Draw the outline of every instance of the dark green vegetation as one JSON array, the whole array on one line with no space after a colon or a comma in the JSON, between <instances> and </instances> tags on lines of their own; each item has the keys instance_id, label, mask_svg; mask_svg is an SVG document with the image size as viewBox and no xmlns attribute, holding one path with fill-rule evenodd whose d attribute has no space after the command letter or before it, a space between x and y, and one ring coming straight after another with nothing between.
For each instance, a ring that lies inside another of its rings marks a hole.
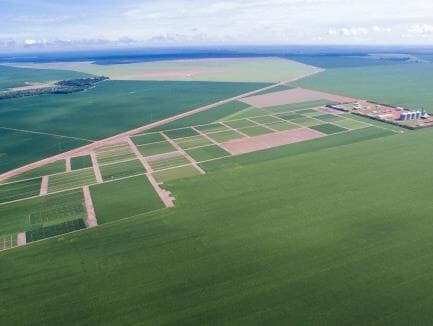
<instances>
[{"instance_id":1,"label":"dark green vegetation","mask_svg":"<svg viewBox=\"0 0 433 326\"><path fill-rule=\"evenodd\" d=\"M4 127L43 132L78 138L70 139L47 135L40 135L0 129L0 173L31 162L86 144L90 140L101 139L128 130L214 102L241 94L268 85L260 83L223 83L201 82L163 82L141 81L107 81L98 84L93 88L86 91L72 94L28 97L0 101L0 127ZM99 128L94 128L96 122Z\"/></svg>"},{"instance_id":2,"label":"dark green vegetation","mask_svg":"<svg viewBox=\"0 0 433 326\"><path fill-rule=\"evenodd\" d=\"M432 129L398 134L374 127L203 164L208 175L166 182L177 198L175 208L145 214L84 232L55 239L0 254L1 266L8 266L0 274L0 323L5 324L27 324L29 320L44 324L55 324L66 320L72 324L209 324L370 325L429 325L432 317L433 296L430 289L433 285L431 239L433 235L431 196L433 184L428 166L433 164L433 158L424 154L433 151L433 144L426 140L433 136ZM23 305L23 298L31 297L31 304ZM61 293L61 303L51 301ZM418 173L407 173L408 168Z\"/></svg>"},{"instance_id":3,"label":"dark green vegetation","mask_svg":"<svg viewBox=\"0 0 433 326\"><path fill-rule=\"evenodd\" d=\"M143 213L163 208L162 203L149 182L146 176L135 177L93 186L91 188L91 192L99 225L101 224L117 220L122 218L134 216Z\"/></svg>"},{"instance_id":4,"label":"dark green vegetation","mask_svg":"<svg viewBox=\"0 0 433 326\"><path fill-rule=\"evenodd\" d=\"M78 147L88 144L88 141L76 139L71 139L48 135L42 134L37 134L17 131L2 129L0 126L0 173L16 168L22 165L48 157Z\"/></svg>"},{"instance_id":5,"label":"dark green vegetation","mask_svg":"<svg viewBox=\"0 0 433 326\"><path fill-rule=\"evenodd\" d=\"M319 125L311 126L310 128L326 134L331 134L347 130L347 129L331 124L323 124Z\"/></svg>"},{"instance_id":6,"label":"dark green vegetation","mask_svg":"<svg viewBox=\"0 0 433 326\"><path fill-rule=\"evenodd\" d=\"M104 181L107 181L126 177L144 173L146 172L143 166L138 159L133 160L100 166L100 170Z\"/></svg>"},{"instance_id":7,"label":"dark green vegetation","mask_svg":"<svg viewBox=\"0 0 433 326\"><path fill-rule=\"evenodd\" d=\"M189 137L198 135L198 132L191 128L182 128L184 129L169 130L165 132L166 135L173 139L180 138Z\"/></svg>"},{"instance_id":8,"label":"dark green vegetation","mask_svg":"<svg viewBox=\"0 0 433 326\"><path fill-rule=\"evenodd\" d=\"M92 162L91 157L90 155L83 155L85 156L80 156L71 158L71 166L72 170L87 168L92 166Z\"/></svg>"},{"instance_id":9,"label":"dark green vegetation","mask_svg":"<svg viewBox=\"0 0 433 326\"><path fill-rule=\"evenodd\" d=\"M7 182L14 181L22 180L40 177L47 175L64 172L66 168L64 160L60 160L53 163L48 164L43 166L29 171L18 175L7 180Z\"/></svg>"},{"instance_id":10,"label":"dark green vegetation","mask_svg":"<svg viewBox=\"0 0 433 326\"><path fill-rule=\"evenodd\" d=\"M84 218L86 214L83 203L83 192L79 190L29 199L4 205L0 205L0 234L7 234L16 233L39 229L47 226L54 225L64 222Z\"/></svg>"},{"instance_id":11,"label":"dark green vegetation","mask_svg":"<svg viewBox=\"0 0 433 326\"><path fill-rule=\"evenodd\" d=\"M84 73L72 71L64 70L41 69L21 68L6 66L0 66L0 91L4 90L8 88L18 87L25 86L27 83L44 82L62 80L66 79L81 78L86 77L90 75Z\"/></svg>"},{"instance_id":12,"label":"dark green vegetation","mask_svg":"<svg viewBox=\"0 0 433 326\"><path fill-rule=\"evenodd\" d=\"M176 150L176 148L167 141L161 141L163 142L152 143L138 146L138 148L140 152L143 156L150 156L164 153L171 152Z\"/></svg>"},{"instance_id":13,"label":"dark green vegetation","mask_svg":"<svg viewBox=\"0 0 433 326\"><path fill-rule=\"evenodd\" d=\"M0 203L11 201L34 196L39 195L41 183L41 178L34 179L16 182L0 185Z\"/></svg>"},{"instance_id":14,"label":"dark green vegetation","mask_svg":"<svg viewBox=\"0 0 433 326\"><path fill-rule=\"evenodd\" d=\"M424 107L430 111L433 111L433 87L430 81L433 73L433 63L414 63L410 64L387 65L351 68L330 69L324 72L294 83L294 85L360 98L365 98L387 104L411 108L416 107Z\"/></svg>"},{"instance_id":15,"label":"dark green vegetation","mask_svg":"<svg viewBox=\"0 0 433 326\"><path fill-rule=\"evenodd\" d=\"M44 239L71 232L83 229L86 227L83 219L78 219L76 220L68 221L57 224L44 227L32 230L26 232L26 238L27 242L31 242Z\"/></svg>"},{"instance_id":16,"label":"dark green vegetation","mask_svg":"<svg viewBox=\"0 0 433 326\"><path fill-rule=\"evenodd\" d=\"M137 145L150 144L148 143L159 142L164 141L165 139L161 134L157 133L147 133L149 134L144 134L137 136L131 138L133 142Z\"/></svg>"}]
</instances>

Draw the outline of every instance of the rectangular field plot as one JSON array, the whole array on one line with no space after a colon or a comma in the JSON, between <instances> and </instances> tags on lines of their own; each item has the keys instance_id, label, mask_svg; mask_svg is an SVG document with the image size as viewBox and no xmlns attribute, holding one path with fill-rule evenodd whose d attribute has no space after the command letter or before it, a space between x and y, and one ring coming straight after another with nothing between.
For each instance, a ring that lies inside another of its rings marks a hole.
<instances>
[{"instance_id":1,"label":"rectangular field plot","mask_svg":"<svg viewBox=\"0 0 433 326\"><path fill-rule=\"evenodd\" d=\"M139 145L147 144L157 142L163 141L166 139L159 133L147 133L149 134L144 134L132 137L131 138L134 144Z\"/></svg>"},{"instance_id":2,"label":"rectangular field plot","mask_svg":"<svg viewBox=\"0 0 433 326\"><path fill-rule=\"evenodd\" d=\"M181 148L185 150L191 148L209 145L213 144L208 140L208 139L200 135L198 136L194 136L186 138L177 139L176 142Z\"/></svg>"},{"instance_id":3,"label":"rectangular field plot","mask_svg":"<svg viewBox=\"0 0 433 326\"><path fill-rule=\"evenodd\" d=\"M190 156L195 160L199 162L222 157L227 156L231 155L230 154L220 147L215 145L211 145L211 146L202 147L193 149L187 151Z\"/></svg>"},{"instance_id":4,"label":"rectangular field plot","mask_svg":"<svg viewBox=\"0 0 433 326\"><path fill-rule=\"evenodd\" d=\"M278 122L281 122L281 119L278 118L270 115L266 116L264 116L252 118L249 119L252 120L255 122L262 124L270 124Z\"/></svg>"},{"instance_id":5,"label":"rectangular field plot","mask_svg":"<svg viewBox=\"0 0 433 326\"><path fill-rule=\"evenodd\" d=\"M344 131L348 130L347 129L331 124L324 124L320 125L313 126L310 128L325 134L332 134Z\"/></svg>"},{"instance_id":6,"label":"rectangular field plot","mask_svg":"<svg viewBox=\"0 0 433 326\"><path fill-rule=\"evenodd\" d=\"M144 213L165 207L164 206L145 175L97 185L90 187L97 218L99 224L101 224Z\"/></svg>"},{"instance_id":7,"label":"rectangular field plot","mask_svg":"<svg viewBox=\"0 0 433 326\"><path fill-rule=\"evenodd\" d=\"M84 198L81 190L76 190L72 191L66 192L51 195L33 198L3 205L0 205L0 233L5 234L13 234L28 231L34 228L38 228L62 222L86 217L86 213L84 205Z\"/></svg>"},{"instance_id":8,"label":"rectangular field plot","mask_svg":"<svg viewBox=\"0 0 433 326\"><path fill-rule=\"evenodd\" d=\"M0 251L9 249L15 247L17 244L17 234L2 234L4 235L0 235Z\"/></svg>"},{"instance_id":9,"label":"rectangular field plot","mask_svg":"<svg viewBox=\"0 0 433 326\"><path fill-rule=\"evenodd\" d=\"M186 158L182 155L178 155L178 156L162 159L157 160L149 161L149 164L154 171L159 170L180 166L190 164L191 162Z\"/></svg>"},{"instance_id":10,"label":"rectangular field plot","mask_svg":"<svg viewBox=\"0 0 433 326\"><path fill-rule=\"evenodd\" d=\"M251 127L239 129L241 132L249 136L256 136L271 133L275 132L274 131L263 126L257 126L255 127Z\"/></svg>"},{"instance_id":11,"label":"rectangular field plot","mask_svg":"<svg viewBox=\"0 0 433 326\"><path fill-rule=\"evenodd\" d=\"M230 130L227 127L219 123L214 123L212 124L204 125L194 127L198 130L199 130L204 133L210 133L214 132Z\"/></svg>"},{"instance_id":12,"label":"rectangular field plot","mask_svg":"<svg viewBox=\"0 0 433 326\"><path fill-rule=\"evenodd\" d=\"M146 172L143 166L140 161L136 159L136 160L127 161L123 162L100 166L100 170L104 181L108 181L144 173Z\"/></svg>"},{"instance_id":13,"label":"rectangular field plot","mask_svg":"<svg viewBox=\"0 0 433 326\"><path fill-rule=\"evenodd\" d=\"M353 130L367 127L371 126L367 123L362 122L357 120L349 119L345 119L340 121L334 122L335 125L345 128Z\"/></svg>"},{"instance_id":14,"label":"rectangular field plot","mask_svg":"<svg viewBox=\"0 0 433 326\"><path fill-rule=\"evenodd\" d=\"M300 128L296 125L288 122L284 122L283 121L275 123L271 124L269 124L266 126L276 131L281 131L290 130L298 128Z\"/></svg>"},{"instance_id":15,"label":"rectangular field plot","mask_svg":"<svg viewBox=\"0 0 433 326\"><path fill-rule=\"evenodd\" d=\"M11 201L39 195L40 191L41 182L41 178L36 178L38 179L34 179L23 181L15 182L7 184L0 185L0 203L8 202Z\"/></svg>"},{"instance_id":16,"label":"rectangular field plot","mask_svg":"<svg viewBox=\"0 0 433 326\"><path fill-rule=\"evenodd\" d=\"M124 161L135 158L135 156L128 144L126 142L116 143L118 144L107 145L97 149L96 151L97 161L101 164L107 164L122 161Z\"/></svg>"},{"instance_id":17,"label":"rectangular field plot","mask_svg":"<svg viewBox=\"0 0 433 326\"><path fill-rule=\"evenodd\" d=\"M307 117L301 117L303 118L299 118L291 120L294 123L304 126L308 127L318 125L324 123L321 121L313 118Z\"/></svg>"},{"instance_id":18,"label":"rectangular field plot","mask_svg":"<svg viewBox=\"0 0 433 326\"><path fill-rule=\"evenodd\" d=\"M176 168L166 170L153 173L153 175L158 182L166 182L172 180L190 177L194 176L201 175L199 171L193 166L191 165L186 165L188 166L184 166Z\"/></svg>"},{"instance_id":19,"label":"rectangular field plot","mask_svg":"<svg viewBox=\"0 0 433 326\"><path fill-rule=\"evenodd\" d=\"M90 155L83 155L85 156L80 156L71 158L71 168L72 170L76 170L86 168L92 167L92 161Z\"/></svg>"},{"instance_id":20,"label":"rectangular field plot","mask_svg":"<svg viewBox=\"0 0 433 326\"><path fill-rule=\"evenodd\" d=\"M61 160L57 161L23 173L13 177L7 180L6 182L18 181L27 179L36 178L48 175L64 172L66 171L65 161L64 160Z\"/></svg>"},{"instance_id":21,"label":"rectangular field plot","mask_svg":"<svg viewBox=\"0 0 433 326\"><path fill-rule=\"evenodd\" d=\"M324 114L320 115L314 117L317 119L319 119L325 122L333 122L343 120L344 118L337 115L331 114Z\"/></svg>"},{"instance_id":22,"label":"rectangular field plot","mask_svg":"<svg viewBox=\"0 0 433 326\"><path fill-rule=\"evenodd\" d=\"M140 152L143 156L150 156L171 152L176 151L176 148L167 141L163 141L163 142L152 143L138 146L138 148Z\"/></svg>"},{"instance_id":23,"label":"rectangular field plot","mask_svg":"<svg viewBox=\"0 0 433 326\"><path fill-rule=\"evenodd\" d=\"M235 139L237 139L245 137L245 136L233 130L227 130L229 131L225 131L209 134L208 136L217 142L223 142Z\"/></svg>"},{"instance_id":24,"label":"rectangular field plot","mask_svg":"<svg viewBox=\"0 0 433 326\"><path fill-rule=\"evenodd\" d=\"M56 236L83 229L86 227L83 219L77 219L60 223L30 230L26 232L26 239L27 243L40 240Z\"/></svg>"},{"instance_id":25,"label":"rectangular field plot","mask_svg":"<svg viewBox=\"0 0 433 326\"><path fill-rule=\"evenodd\" d=\"M167 136L174 139L179 138L188 137L198 135L198 134L194 129L190 128L184 128L180 129L165 131L164 132Z\"/></svg>"},{"instance_id":26,"label":"rectangular field plot","mask_svg":"<svg viewBox=\"0 0 433 326\"><path fill-rule=\"evenodd\" d=\"M300 118L304 118L304 116L300 114L296 113L286 113L282 114L278 114L277 116L282 119L290 121L291 120L299 119Z\"/></svg>"},{"instance_id":27,"label":"rectangular field plot","mask_svg":"<svg viewBox=\"0 0 433 326\"><path fill-rule=\"evenodd\" d=\"M96 178L93 169L82 169L84 170L79 170L61 174L54 175L49 178L48 189L49 193L75 188L96 183Z\"/></svg>"},{"instance_id":28,"label":"rectangular field plot","mask_svg":"<svg viewBox=\"0 0 433 326\"><path fill-rule=\"evenodd\" d=\"M239 119L241 120L237 120L229 121L225 122L225 124L235 129L240 128L252 127L257 126L257 124L249 120L245 119Z\"/></svg>"}]
</instances>

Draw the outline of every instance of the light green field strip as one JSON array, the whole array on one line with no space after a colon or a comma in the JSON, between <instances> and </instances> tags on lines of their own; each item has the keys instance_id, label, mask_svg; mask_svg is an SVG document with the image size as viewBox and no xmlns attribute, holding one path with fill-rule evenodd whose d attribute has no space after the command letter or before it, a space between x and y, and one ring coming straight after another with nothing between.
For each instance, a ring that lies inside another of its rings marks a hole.
<instances>
[{"instance_id":1,"label":"light green field strip","mask_svg":"<svg viewBox=\"0 0 433 326\"><path fill-rule=\"evenodd\" d=\"M338 115L330 114L324 113L326 114L319 115L314 117L314 118L319 119L325 122L334 122L339 121L344 119L344 118Z\"/></svg>"},{"instance_id":2,"label":"light green field strip","mask_svg":"<svg viewBox=\"0 0 433 326\"><path fill-rule=\"evenodd\" d=\"M196 147L204 146L212 144L208 139L200 135L199 136L195 136L186 138L177 139L176 142L181 148L185 150L188 149Z\"/></svg>"},{"instance_id":3,"label":"light green field strip","mask_svg":"<svg viewBox=\"0 0 433 326\"><path fill-rule=\"evenodd\" d=\"M208 133L223 131L226 131L230 129L219 123L215 123L211 124L198 126L195 126L196 129L201 131L202 132L207 134Z\"/></svg>"},{"instance_id":4,"label":"light green field strip","mask_svg":"<svg viewBox=\"0 0 433 326\"><path fill-rule=\"evenodd\" d=\"M60 160L40 167L29 171L18 175L7 180L6 182L9 182L23 180L40 177L47 175L55 174L58 173L65 172L65 162L64 160Z\"/></svg>"},{"instance_id":5,"label":"light green field strip","mask_svg":"<svg viewBox=\"0 0 433 326\"><path fill-rule=\"evenodd\" d=\"M303 117L299 118L291 120L290 121L299 125L309 127L321 124L325 123L324 122L320 120L315 119L308 117Z\"/></svg>"},{"instance_id":6,"label":"light green field strip","mask_svg":"<svg viewBox=\"0 0 433 326\"><path fill-rule=\"evenodd\" d=\"M232 114L221 119L219 120L224 122L227 121L242 119L247 118L261 116L270 114L270 112L264 109L257 108L253 107L249 107L239 112Z\"/></svg>"},{"instance_id":7,"label":"light green field strip","mask_svg":"<svg viewBox=\"0 0 433 326\"><path fill-rule=\"evenodd\" d=\"M255 123L250 120L244 119L238 119L240 120L235 120L224 122L224 123L230 127L237 129L241 128L258 126L259 125Z\"/></svg>"},{"instance_id":8,"label":"light green field strip","mask_svg":"<svg viewBox=\"0 0 433 326\"><path fill-rule=\"evenodd\" d=\"M171 145L168 141L161 141L163 142L153 143L137 146L137 147L142 155L145 156L149 156L161 154L176 151L176 148Z\"/></svg>"},{"instance_id":9,"label":"light green field strip","mask_svg":"<svg viewBox=\"0 0 433 326\"><path fill-rule=\"evenodd\" d=\"M93 168L88 169L84 169L56 175L50 177L48 185L48 193L56 192L79 187L96 183L96 179Z\"/></svg>"},{"instance_id":10,"label":"light green field strip","mask_svg":"<svg viewBox=\"0 0 433 326\"><path fill-rule=\"evenodd\" d=\"M108 181L118 179L135 175L141 174L146 172L143 166L139 160L135 159L133 160L106 165L100 166L100 170L104 181Z\"/></svg>"},{"instance_id":11,"label":"light green field strip","mask_svg":"<svg viewBox=\"0 0 433 326\"><path fill-rule=\"evenodd\" d=\"M41 178L36 178L38 179L33 179L29 180L16 182L0 185L0 203L3 203L39 195L40 191L41 183Z\"/></svg>"},{"instance_id":12,"label":"light green field strip","mask_svg":"<svg viewBox=\"0 0 433 326\"><path fill-rule=\"evenodd\" d=\"M132 137L131 136L131 140L135 143L133 144L140 145L147 144L151 143L164 141L164 137L159 133L147 133L149 134L144 134Z\"/></svg>"},{"instance_id":13,"label":"light green field strip","mask_svg":"<svg viewBox=\"0 0 433 326\"><path fill-rule=\"evenodd\" d=\"M345 119L332 123L334 124L341 127L354 130L355 129L366 128L364 127L372 126L368 124L363 122L351 119Z\"/></svg>"},{"instance_id":14,"label":"light green field strip","mask_svg":"<svg viewBox=\"0 0 433 326\"><path fill-rule=\"evenodd\" d=\"M149 165L151 166L154 171L170 168L185 165L187 165L191 163L188 159L183 156L176 156L176 157L160 160L153 161L149 161Z\"/></svg>"},{"instance_id":15,"label":"light green field strip","mask_svg":"<svg viewBox=\"0 0 433 326\"><path fill-rule=\"evenodd\" d=\"M241 138L245 137L245 136L233 130L227 130L229 131L225 131L209 134L207 136L219 143Z\"/></svg>"},{"instance_id":16,"label":"light green field strip","mask_svg":"<svg viewBox=\"0 0 433 326\"><path fill-rule=\"evenodd\" d=\"M249 136L257 136L266 134L271 133L275 132L274 131L270 129L263 126L258 126L254 127L251 127L239 129L241 132Z\"/></svg>"},{"instance_id":17,"label":"light green field strip","mask_svg":"<svg viewBox=\"0 0 433 326\"><path fill-rule=\"evenodd\" d=\"M129 147L127 143L125 142L120 142L118 143L110 144L98 147L95 150L96 153L101 153L115 150L119 150L124 149Z\"/></svg>"},{"instance_id":18,"label":"light green field strip","mask_svg":"<svg viewBox=\"0 0 433 326\"><path fill-rule=\"evenodd\" d=\"M191 165L186 165L188 166L184 166L176 168L160 171L153 173L153 175L158 182L165 182L178 179L201 175L201 174L195 167Z\"/></svg>"},{"instance_id":19,"label":"light green field strip","mask_svg":"<svg viewBox=\"0 0 433 326\"><path fill-rule=\"evenodd\" d=\"M220 147L216 145L212 145L210 146L202 147L189 150L187 152L192 158L198 162L210 160L226 156L230 156L230 154Z\"/></svg>"},{"instance_id":20,"label":"light green field strip","mask_svg":"<svg viewBox=\"0 0 433 326\"><path fill-rule=\"evenodd\" d=\"M285 131L295 129L300 127L296 125L288 122L276 122L278 123L268 124L267 126L272 129L278 131Z\"/></svg>"},{"instance_id":21,"label":"light green field strip","mask_svg":"<svg viewBox=\"0 0 433 326\"><path fill-rule=\"evenodd\" d=\"M96 152L97 162L98 160L99 165L107 164L112 163L129 160L135 158L135 156L132 151L128 145L123 145L121 146L111 147L103 151L100 150Z\"/></svg>"},{"instance_id":22,"label":"light green field strip","mask_svg":"<svg viewBox=\"0 0 433 326\"><path fill-rule=\"evenodd\" d=\"M270 115L266 116L256 117L253 117L248 120L251 120L260 124L271 124L277 122L281 122L281 119L278 118Z\"/></svg>"}]
</instances>

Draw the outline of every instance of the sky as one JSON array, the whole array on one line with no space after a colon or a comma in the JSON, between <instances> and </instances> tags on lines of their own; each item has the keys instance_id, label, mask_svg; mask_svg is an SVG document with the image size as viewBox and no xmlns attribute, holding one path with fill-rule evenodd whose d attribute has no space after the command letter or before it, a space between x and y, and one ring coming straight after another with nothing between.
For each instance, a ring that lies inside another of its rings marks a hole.
<instances>
[{"instance_id":1,"label":"sky","mask_svg":"<svg viewBox=\"0 0 433 326\"><path fill-rule=\"evenodd\" d=\"M276 44L283 45L304 44L393 45L391 44L433 45L433 1L427 0L245 0L102 0L0 0L0 51L29 50L39 49L124 47L143 46L226 45L235 45Z\"/></svg>"}]
</instances>

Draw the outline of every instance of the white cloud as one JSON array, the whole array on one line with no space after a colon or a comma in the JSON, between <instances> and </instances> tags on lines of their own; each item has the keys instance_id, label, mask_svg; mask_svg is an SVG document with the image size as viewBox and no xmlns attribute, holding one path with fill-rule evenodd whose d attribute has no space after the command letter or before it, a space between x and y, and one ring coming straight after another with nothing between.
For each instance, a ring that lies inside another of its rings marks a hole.
<instances>
[{"instance_id":1,"label":"white cloud","mask_svg":"<svg viewBox=\"0 0 433 326\"><path fill-rule=\"evenodd\" d=\"M433 34L433 25L429 24L416 24L409 27L408 32L412 34L417 34L424 35Z\"/></svg>"}]
</instances>

